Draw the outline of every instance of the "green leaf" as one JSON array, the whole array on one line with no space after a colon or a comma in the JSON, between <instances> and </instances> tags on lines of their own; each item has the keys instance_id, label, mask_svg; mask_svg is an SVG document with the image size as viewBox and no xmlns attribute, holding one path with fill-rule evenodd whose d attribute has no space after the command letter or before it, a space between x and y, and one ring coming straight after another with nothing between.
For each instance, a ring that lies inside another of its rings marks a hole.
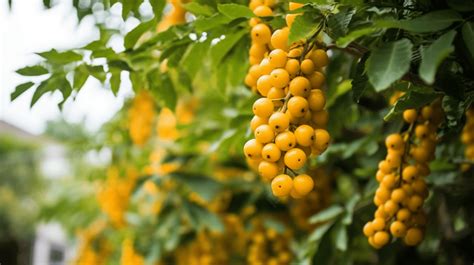
<instances>
[{"instance_id":1,"label":"green leaf","mask_svg":"<svg viewBox=\"0 0 474 265\"><path fill-rule=\"evenodd\" d=\"M318 29L318 25L321 21L321 17L319 14L315 15L314 13L305 13L302 15L300 15L295 18L294 22L291 27L288 39L288 43L290 44L303 39L306 39L315 34Z\"/></svg>"},{"instance_id":2,"label":"green leaf","mask_svg":"<svg viewBox=\"0 0 474 265\"><path fill-rule=\"evenodd\" d=\"M16 74L17 73L24 76L40 76L48 73L48 70L42 66L38 65L33 65L35 66L29 66L16 70Z\"/></svg>"},{"instance_id":3,"label":"green leaf","mask_svg":"<svg viewBox=\"0 0 474 265\"><path fill-rule=\"evenodd\" d=\"M447 3L449 7L457 11L462 12L466 12L473 11L474 9L474 1L470 0L466 1L467 0L448 0Z\"/></svg>"},{"instance_id":4,"label":"green leaf","mask_svg":"<svg viewBox=\"0 0 474 265\"><path fill-rule=\"evenodd\" d=\"M52 77L48 79L40 83L40 84L36 89L33 95L30 105L30 107L33 107L36 103L44 94L53 90L53 85L58 81L53 78L55 77Z\"/></svg>"},{"instance_id":5,"label":"green leaf","mask_svg":"<svg viewBox=\"0 0 474 265\"><path fill-rule=\"evenodd\" d=\"M336 249L337 249L344 252L345 251L347 250L348 239L347 230L347 226L340 223L335 229L335 243Z\"/></svg>"},{"instance_id":6,"label":"green leaf","mask_svg":"<svg viewBox=\"0 0 474 265\"><path fill-rule=\"evenodd\" d=\"M115 70L111 70L111 76L110 81L111 89L114 95L116 96L120 88L121 78L121 70L119 70L113 69Z\"/></svg>"},{"instance_id":7,"label":"green leaf","mask_svg":"<svg viewBox=\"0 0 474 265\"><path fill-rule=\"evenodd\" d=\"M356 10L352 8L341 8L340 12L336 14L328 16L328 30L332 33L330 34L333 39L337 39L341 37L346 36L348 31L348 27Z\"/></svg>"},{"instance_id":8,"label":"green leaf","mask_svg":"<svg viewBox=\"0 0 474 265\"><path fill-rule=\"evenodd\" d=\"M202 63L203 59L207 56L207 52L210 45L210 41L206 41L204 42L197 42L192 44L188 46L188 48L186 52L181 59L179 65L189 74L190 78L194 78L197 73L202 67Z\"/></svg>"},{"instance_id":9,"label":"green leaf","mask_svg":"<svg viewBox=\"0 0 474 265\"><path fill-rule=\"evenodd\" d=\"M423 33L434 32L442 30L448 27L454 23L462 20L462 16L456 12L452 10L437 10L439 11L434 11L413 19L409 20L379 20L375 22L375 27L386 28L398 28L417 33Z\"/></svg>"},{"instance_id":10,"label":"green leaf","mask_svg":"<svg viewBox=\"0 0 474 265\"><path fill-rule=\"evenodd\" d=\"M210 16L214 14L215 12L215 10L208 5L203 5L196 2L191 2L183 5L184 8L188 11L196 15Z\"/></svg>"},{"instance_id":11,"label":"green leaf","mask_svg":"<svg viewBox=\"0 0 474 265\"><path fill-rule=\"evenodd\" d=\"M474 59L474 22L466 22L462 28L462 34L465 44L467 47L470 53L471 57L473 57Z\"/></svg>"},{"instance_id":12,"label":"green leaf","mask_svg":"<svg viewBox=\"0 0 474 265\"><path fill-rule=\"evenodd\" d=\"M177 100L177 94L175 89L173 83L168 75L169 74L161 73L156 69L151 71L147 74L147 78L150 85L150 90L156 99L164 106L174 110L176 106Z\"/></svg>"},{"instance_id":13,"label":"green leaf","mask_svg":"<svg viewBox=\"0 0 474 265\"><path fill-rule=\"evenodd\" d=\"M213 199L220 190L222 186L221 184L213 179L206 176L200 175L181 172L171 173L170 176L173 180L175 178L188 186L192 191L197 193L200 197L209 202Z\"/></svg>"},{"instance_id":14,"label":"green leaf","mask_svg":"<svg viewBox=\"0 0 474 265\"><path fill-rule=\"evenodd\" d=\"M371 34L379 30L378 28L372 26L365 28L361 28L350 32L350 33L343 37L341 37L336 41L336 45L339 47L343 48L347 47L350 43L363 36Z\"/></svg>"},{"instance_id":15,"label":"green leaf","mask_svg":"<svg viewBox=\"0 0 474 265\"><path fill-rule=\"evenodd\" d=\"M82 64L77 67L76 68L74 72L73 87L76 90L80 90L83 86L87 80L89 76L89 72L87 66L83 64Z\"/></svg>"},{"instance_id":16,"label":"green leaf","mask_svg":"<svg viewBox=\"0 0 474 265\"><path fill-rule=\"evenodd\" d=\"M218 8L218 11L227 17L232 19L241 18L250 18L255 16L253 13L247 6L236 4L230 3L232 4L219 4L217 8Z\"/></svg>"},{"instance_id":17,"label":"green leaf","mask_svg":"<svg viewBox=\"0 0 474 265\"><path fill-rule=\"evenodd\" d=\"M63 105L69 97L71 95L72 89L72 88L68 80L64 77L58 81L58 88L62 94L63 98L63 99L58 105L59 108L62 109Z\"/></svg>"},{"instance_id":18,"label":"green leaf","mask_svg":"<svg viewBox=\"0 0 474 265\"><path fill-rule=\"evenodd\" d=\"M138 25L128 33L125 36L124 41L124 45L126 49L132 49L143 34L152 28L156 25L156 21L155 19L151 19L151 20L143 22Z\"/></svg>"},{"instance_id":19,"label":"green leaf","mask_svg":"<svg viewBox=\"0 0 474 265\"><path fill-rule=\"evenodd\" d=\"M354 102L359 103L359 101L361 97L365 91L368 85L368 78L365 70L366 62L369 56L369 53L365 53L357 64L356 67L355 71L354 76L351 83L352 85L352 97Z\"/></svg>"},{"instance_id":20,"label":"green leaf","mask_svg":"<svg viewBox=\"0 0 474 265\"><path fill-rule=\"evenodd\" d=\"M419 68L419 72L420 78L424 80L428 84L434 84L436 72L438 67L441 63L448 55L454 51L454 47L452 43L456 34L456 31L452 30L447 33L443 35L434 42L428 47L422 50L422 60Z\"/></svg>"},{"instance_id":21,"label":"green leaf","mask_svg":"<svg viewBox=\"0 0 474 265\"><path fill-rule=\"evenodd\" d=\"M82 55L79 54L73 51L58 52L54 49L51 50L46 52L38 53L37 54L46 59L49 63L54 64L61 65L82 60Z\"/></svg>"},{"instance_id":22,"label":"green leaf","mask_svg":"<svg viewBox=\"0 0 474 265\"><path fill-rule=\"evenodd\" d=\"M355 196L352 196L346 204L345 206L346 210L346 212L342 220L342 224L346 225L350 225L352 223L354 211L355 207L360 200L361 198L360 194L356 194ZM367 138L370 139L370 137Z\"/></svg>"},{"instance_id":23,"label":"green leaf","mask_svg":"<svg viewBox=\"0 0 474 265\"><path fill-rule=\"evenodd\" d=\"M218 43L211 47L210 52L212 62L214 66L219 66L219 65L221 61L238 42L243 36L247 34L247 30L241 30L236 32L225 35L224 39L219 41Z\"/></svg>"},{"instance_id":24,"label":"green leaf","mask_svg":"<svg viewBox=\"0 0 474 265\"><path fill-rule=\"evenodd\" d=\"M308 236L308 240L311 242L316 242L322 239L322 238L326 233L332 226L334 224L333 222L329 222L315 228L313 232Z\"/></svg>"},{"instance_id":25,"label":"green leaf","mask_svg":"<svg viewBox=\"0 0 474 265\"><path fill-rule=\"evenodd\" d=\"M14 91L14 92L11 93L11 101L15 100L15 99L26 91L34 85L34 83L32 82L25 82L27 83L23 83L17 86L16 87Z\"/></svg>"},{"instance_id":26,"label":"green leaf","mask_svg":"<svg viewBox=\"0 0 474 265\"><path fill-rule=\"evenodd\" d=\"M218 13L217 13L210 17L206 17L198 18L195 22L195 29L199 32L204 32L219 26L222 25L229 23L232 19L225 15Z\"/></svg>"},{"instance_id":27,"label":"green leaf","mask_svg":"<svg viewBox=\"0 0 474 265\"><path fill-rule=\"evenodd\" d=\"M98 66L86 65L87 69L91 76L92 76L98 80L102 83L104 83L106 79L106 74L104 70L103 66L99 65Z\"/></svg>"},{"instance_id":28,"label":"green leaf","mask_svg":"<svg viewBox=\"0 0 474 265\"><path fill-rule=\"evenodd\" d=\"M166 1L164 0L149 0L150 3L152 7L153 12L155 16L155 20L158 21L160 21L163 13L163 10L166 5Z\"/></svg>"},{"instance_id":29,"label":"green leaf","mask_svg":"<svg viewBox=\"0 0 474 265\"><path fill-rule=\"evenodd\" d=\"M394 82L399 79L409 70L413 44L407 39L402 39L394 42L384 43L383 46L374 50L369 57L367 63L367 72L369 80L377 92L379 92L389 87Z\"/></svg>"},{"instance_id":30,"label":"green leaf","mask_svg":"<svg viewBox=\"0 0 474 265\"><path fill-rule=\"evenodd\" d=\"M330 207L321 211L310 217L309 222L312 224L329 221L330 220L335 218L344 212L344 208L338 205L334 205Z\"/></svg>"},{"instance_id":31,"label":"green leaf","mask_svg":"<svg viewBox=\"0 0 474 265\"><path fill-rule=\"evenodd\" d=\"M331 93L327 100L326 105L328 108L333 105L337 98L345 94L351 90L352 86L351 80L345 80L338 84L335 91L336 92Z\"/></svg>"},{"instance_id":32,"label":"green leaf","mask_svg":"<svg viewBox=\"0 0 474 265\"><path fill-rule=\"evenodd\" d=\"M402 96L398 100L392 107L389 112L384 118L385 121L387 121L398 115L400 115L404 110L414 108L419 108L425 105L430 103L439 96L435 93L422 93L414 91L409 91Z\"/></svg>"}]
</instances>

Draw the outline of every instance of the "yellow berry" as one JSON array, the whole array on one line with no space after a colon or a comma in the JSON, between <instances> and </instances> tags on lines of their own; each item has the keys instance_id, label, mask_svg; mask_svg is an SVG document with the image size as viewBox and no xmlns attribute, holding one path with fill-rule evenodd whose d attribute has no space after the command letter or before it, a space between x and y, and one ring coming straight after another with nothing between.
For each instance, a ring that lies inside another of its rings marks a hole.
<instances>
[{"instance_id":1,"label":"yellow berry","mask_svg":"<svg viewBox=\"0 0 474 265\"><path fill-rule=\"evenodd\" d=\"M325 77L321 72L317 71L316 71L309 76L308 77L310 81L312 89L321 89L321 88L325 81Z\"/></svg>"},{"instance_id":2,"label":"yellow berry","mask_svg":"<svg viewBox=\"0 0 474 265\"><path fill-rule=\"evenodd\" d=\"M421 242L423 238L423 232L418 228L411 228L409 229L408 229L404 238L404 243L409 246L415 246L421 243Z\"/></svg>"},{"instance_id":3,"label":"yellow berry","mask_svg":"<svg viewBox=\"0 0 474 265\"><path fill-rule=\"evenodd\" d=\"M375 230L373 229L372 224L371 222L367 222L364 226L363 231L364 235L368 237L370 237L374 235L375 234Z\"/></svg>"},{"instance_id":4,"label":"yellow berry","mask_svg":"<svg viewBox=\"0 0 474 265\"><path fill-rule=\"evenodd\" d=\"M284 162L286 166L293 170L297 170L303 167L306 162L307 158L305 152L299 148L294 148L287 151L284 156Z\"/></svg>"},{"instance_id":5,"label":"yellow berry","mask_svg":"<svg viewBox=\"0 0 474 265\"><path fill-rule=\"evenodd\" d=\"M392 134L387 137L385 142L387 149L395 150L399 150L403 148L404 142L400 134L394 133L396 134Z\"/></svg>"},{"instance_id":6,"label":"yellow berry","mask_svg":"<svg viewBox=\"0 0 474 265\"><path fill-rule=\"evenodd\" d=\"M312 89L308 98L309 107L311 111L313 111L317 112L322 111L326 103L326 100L323 92L319 89Z\"/></svg>"},{"instance_id":7,"label":"yellow berry","mask_svg":"<svg viewBox=\"0 0 474 265\"><path fill-rule=\"evenodd\" d=\"M383 246L387 244L389 242L390 238L389 234L387 232L383 231L379 231L374 234L373 239L374 243L379 246Z\"/></svg>"},{"instance_id":8,"label":"yellow berry","mask_svg":"<svg viewBox=\"0 0 474 265\"><path fill-rule=\"evenodd\" d=\"M314 129L315 137L313 146L317 149L323 152L326 150L329 145L330 140L330 136L328 132L326 130L322 129L316 129L315 131Z\"/></svg>"},{"instance_id":9,"label":"yellow berry","mask_svg":"<svg viewBox=\"0 0 474 265\"><path fill-rule=\"evenodd\" d=\"M289 90L292 95L305 97L309 95L311 89L309 80L306 78L301 76L297 76L299 77L296 77L292 80L291 81L289 85Z\"/></svg>"},{"instance_id":10,"label":"yellow berry","mask_svg":"<svg viewBox=\"0 0 474 265\"><path fill-rule=\"evenodd\" d=\"M268 122L268 119L259 117L260 116L254 116L251 121L250 125L252 132L254 132L258 126L269 123Z\"/></svg>"},{"instance_id":11,"label":"yellow berry","mask_svg":"<svg viewBox=\"0 0 474 265\"><path fill-rule=\"evenodd\" d=\"M321 49L317 49L317 50L312 51L309 57L313 62L316 68L321 68L327 66L329 62L329 59L327 54L326 51L325 51Z\"/></svg>"},{"instance_id":12,"label":"yellow berry","mask_svg":"<svg viewBox=\"0 0 474 265\"><path fill-rule=\"evenodd\" d=\"M285 69L279 68L278 69L274 69L270 74L272 79L272 85L277 88L281 88L279 89L285 88L288 84L290 80L289 74Z\"/></svg>"},{"instance_id":13,"label":"yellow berry","mask_svg":"<svg viewBox=\"0 0 474 265\"><path fill-rule=\"evenodd\" d=\"M410 124L416 121L417 117L417 113L415 109L408 109L403 112L403 118L405 121L406 122Z\"/></svg>"},{"instance_id":14,"label":"yellow berry","mask_svg":"<svg viewBox=\"0 0 474 265\"><path fill-rule=\"evenodd\" d=\"M253 11L256 16L263 17L272 16L273 12L272 13L272 9L267 6L263 5L256 7Z\"/></svg>"},{"instance_id":15,"label":"yellow berry","mask_svg":"<svg viewBox=\"0 0 474 265\"><path fill-rule=\"evenodd\" d=\"M264 124L257 127L254 133L255 137L256 140L262 144L265 144L273 141L275 136L275 134L271 127L269 125L265 124Z\"/></svg>"},{"instance_id":16,"label":"yellow berry","mask_svg":"<svg viewBox=\"0 0 474 265\"><path fill-rule=\"evenodd\" d=\"M289 176L285 174L282 174L277 176L272 180L271 187L272 191L275 196L280 197L287 196L291 192L293 185L293 181L290 176Z\"/></svg>"},{"instance_id":17,"label":"yellow berry","mask_svg":"<svg viewBox=\"0 0 474 265\"><path fill-rule=\"evenodd\" d=\"M270 43L272 35L270 28L266 25L261 23L254 26L251 31L251 37L253 42L257 44L264 45Z\"/></svg>"},{"instance_id":18,"label":"yellow berry","mask_svg":"<svg viewBox=\"0 0 474 265\"><path fill-rule=\"evenodd\" d=\"M244 146L244 152L247 157L251 159L257 159L261 157L261 154L263 147L264 146L255 139L250 139L252 140L247 141Z\"/></svg>"},{"instance_id":19,"label":"yellow berry","mask_svg":"<svg viewBox=\"0 0 474 265\"><path fill-rule=\"evenodd\" d=\"M288 59L286 63L285 68L291 77L295 77L298 73L300 70L300 65L298 60L296 59Z\"/></svg>"},{"instance_id":20,"label":"yellow berry","mask_svg":"<svg viewBox=\"0 0 474 265\"><path fill-rule=\"evenodd\" d=\"M313 180L309 175L305 174L303 174L296 176L293 180L293 187L295 191L299 194L303 196L307 195L311 190L313 190L314 185L314 181Z\"/></svg>"},{"instance_id":21,"label":"yellow berry","mask_svg":"<svg viewBox=\"0 0 474 265\"><path fill-rule=\"evenodd\" d=\"M262 118L267 118L271 116L269 115L272 115L274 109L274 105L272 101L270 99L266 98L258 98L253 105L253 113L257 116L261 117Z\"/></svg>"},{"instance_id":22,"label":"yellow berry","mask_svg":"<svg viewBox=\"0 0 474 265\"><path fill-rule=\"evenodd\" d=\"M395 237L402 237L406 234L407 228L405 224L403 222L399 221L394 221L390 226L390 230L391 234Z\"/></svg>"},{"instance_id":23,"label":"yellow berry","mask_svg":"<svg viewBox=\"0 0 474 265\"><path fill-rule=\"evenodd\" d=\"M272 87L272 80L270 75L263 75L259 77L256 83L256 86L258 91L261 95L265 97L267 96L269 91Z\"/></svg>"},{"instance_id":24,"label":"yellow berry","mask_svg":"<svg viewBox=\"0 0 474 265\"><path fill-rule=\"evenodd\" d=\"M258 167L258 171L260 176L266 180L270 180L272 179L279 173L280 169L276 163L274 163L266 161L261 161Z\"/></svg>"},{"instance_id":25,"label":"yellow berry","mask_svg":"<svg viewBox=\"0 0 474 265\"><path fill-rule=\"evenodd\" d=\"M280 49L276 49L272 51L271 51L269 55L270 64L275 68L280 68L285 67L285 66L287 62L287 54L284 50Z\"/></svg>"},{"instance_id":26,"label":"yellow berry","mask_svg":"<svg viewBox=\"0 0 474 265\"><path fill-rule=\"evenodd\" d=\"M288 114L286 113L278 112L274 112L270 117L268 121L268 123L273 130L278 133L281 132L285 131L288 127L290 122L290 118Z\"/></svg>"},{"instance_id":27,"label":"yellow berry","mask_svg":"<svg viewBox=\"0 0 474 265\"><path fill-rule=\"evenodd\" d=\"M288 110L291 115L295 117L302 117L305 115L308 110L308 103L306 99L302 97L298 96L294 96L289 99L287 105Z\"/></svg>"},{"instance_id":28,"label":"yellow berry","mask_svg":"<svg viewBox=\"0 0 474 265\"><path fill-rule=\"evenodd\" d=\"M290 131L286 131L281 133L280 133L276 136L275 141L275 143L281 151L287 151L295 147L296 145L296 139L295 135L291 132Z\"/></svg>"},{"instance_id":29,"label":"yellow berry","mask_svg":"<svg viewBox=\"0 0 474 265\"><path fill-rule=\"evenodd\" d=\"M294 133L296 138L296 142L300 145L306 147L311 146L313 143L315 138L315 134L314 130L311 126L307 125L299 125L301 126L297 127Z\"/></svg>"},{"instance_id":30,"label":"yellow berry","mask_svg":"<svg viewBox=\"0 0 474 265\"><path fill-rule=\"evenodd\" d=\"M267 143L262 149L262 158L267 161L270 162L275 162L279 160L281 156L281 152L279 148L273 143Z\"/></svg>"},{"instance_id":31,"label":"yellow berry","mask_svg":"<svg viewBox=\"0 0 474 265\"><path fill-rule=\"evenodd\" d=\"M285 51L287 51L289 47L288 44L289 29L288 27L284 27L286 28L279 29L274 32L271 36L271 45L276 49L281 49Z\"/></svg>"},{"instance_id":32,"label":"yellow berry","mask_svg":"<svg viewBox=\"0 0 474 265\"><path fill-rule=\"evenodd\" d=\"M301 66L300 67L303 74L308 75L312 75L315 70L315 66L312 60L310 59L306 59L301 62Z\"/></svg>"}]
</instances>

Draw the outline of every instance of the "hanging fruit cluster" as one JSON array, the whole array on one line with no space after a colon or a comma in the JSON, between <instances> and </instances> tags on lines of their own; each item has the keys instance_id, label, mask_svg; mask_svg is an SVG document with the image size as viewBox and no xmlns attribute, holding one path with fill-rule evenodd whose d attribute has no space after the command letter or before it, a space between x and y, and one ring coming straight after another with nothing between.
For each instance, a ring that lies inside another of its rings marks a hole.
<instances>
[{"instance_id":1,"label":"hanging fruit cluster","mask_svg":"<svg viewBox=\"0 0 474 265\"><path fill-rule=\"evenodd\" d=\"M88 227L80 231L78 236L80 241L77 251L77 255L74 264L80 265L101 264L105 264L108 257L110 256L111 252L110 244L103 240L98 239L99 233L103 231L107 223L102 220L100 220L93 223ZM97 243L96 241L100 241Z\"/></svg>"},{"instance_id":2,"label":"hanging fruit cluster","mask_svg":"<svg viewBox=\"0 0 474 265\"><path fill-rule=\"evenodd\" d=\"M428 164L434 157L437 138L436 131L443 118L443 114L439 100L418 110L410 109L404 111L403 118L408 125L408 129L404 132L391 134L386 138L385 143L388 153L385 159L380 162L376 176L379 186L375 194L374 203L377 207L373 220L368 222L363 228L363 232L368 238L369 243L375 248L380 248L389 243L391 236L395 238L402 238L404 243L409 246L414 246L420 244L424 236L424 231L427 220L426 215L422 208L423 204L429 193L426 182L424 178L429 175L430 171Z\"/></svg>"},{"instance_id":3,"label":"hanging fruit cluster","mask_svg":"<svg viewBox=\"0 0 474 265\"><path fill-rule=\"evenodd\" d=\"M154 107L154 102L150 94L145 90L141 90L135 97L132 102L132 106L129 110L129 133L133 143L138 146L143 146L147 142L150 137L152 133L152 128L155 114Z\"/></svg>"},{"instance_id":4,"label":"hanging fruit cluster","mask_svg":"<svg viewBox=\"0 0 474 265\"><path fill-rule=\"evenodd\" d=\"M247 257L247 264L252 265L262 264L283 265L291 264L292 256L289 246L289 242L291 241L292 235L291 230L287 230L282 233L280 233L274 229L264 227L261 219L256 219L253 223L254 228L251 234Z\"/></svg>"},{"instance_id":5,"label":"hanging fruit cluster","mask_svg":"<svg viewBox=\"0 0 474 265\"><path fill-rule=\"evenodd\" d=\"M124 218L124 214L128 207L129 203L129 198L133 188L139 176L137 171L132 168L127 169L126 177L120 177L120 173L117 167L113 166L108 169L107 175L107 179L100 191L98 192L97 199L101 209L108 217L113 226L119 228L123 227L127 224Z\"/></svg>"},{"instance_id":6,"label":"hanging fruit cluster","mask_svg":"<svg viewBox=\"0 0 474 265\"><path fill-rule=\"evenodd\" d=\"M466 159L469 160L474 161L474 107L471 106L466 112L466 122L461 134L461 140L464 145L465 145L465 149L464 154ZM462 170L465 171L469 169L470 169L471 165L469 164L463 164L462 166Z\"/></svg>"},{"instance_id":7,"label":"hanging fruit cluster","mask_svg":"<svg viewBox=\"0 0 474 265\"><path fill-rule=\"evenodd\" d=\"M297 198L307 195L313 188L314 184L312 178L306 174L300 174L296 172L304 167L310 155L319 155L327 149L330 141L330 134L325 130L328 120L328 113L325 109L325 95L321 89L325 79L321 71L328 63L328 57L325 51L321 49L313 48L313 44L302 41L288 45L288 40L291 24L294 19L294 15L287 15L287 27L276 30L272 33L269 27L262 23L254 25L251 32L252 42L252 48L250 54L252 65L246 78L246 84L254 88L263 97L256 100L253 106L254 115L250 125L255 137L247 142L243 148L247 159L253 160L251 164L258 163L258 172L267 181L272 181L271 187L274 195L279 197L290 196ZM255 4L253 10L256 15L260 15L259 10L269 10L268 6ZM302 4L290 3L290 10L298 8ZM255 63L256 58L261 60L259 64ZM286 173L293 173L294 179Z\"/></svg>"}]
</instances>

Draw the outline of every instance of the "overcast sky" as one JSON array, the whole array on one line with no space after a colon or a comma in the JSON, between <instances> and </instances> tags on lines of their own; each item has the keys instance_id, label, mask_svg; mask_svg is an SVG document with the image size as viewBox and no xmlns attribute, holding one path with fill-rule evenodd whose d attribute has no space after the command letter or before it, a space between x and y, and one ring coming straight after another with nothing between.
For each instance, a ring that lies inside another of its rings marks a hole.
<instances>
[{"instance_id":1,"label":"overcast sky","mask_svg":"<svg viewBox=\"0 0 474 265\"><path fill-rule=\"evenodd\" d=\"M114 97L109 90L104 89L95 79L90 78L74 101L70 100L65 104L62 113L57 109L57 104L62 98L59 92L43 96L31 110L29 106L33 92L32 90L25 93L12 103L9 98L16 85L28 81L14 72L18 68L40 61L40 57L32 53L48 50L52 48L62 49L79 47L98 37L98 32L94 29L92 18L86 19L78 26L76 17L69 0L60 0L58 5L49 10L44 10L42 6L42 0L15 0L11 12L8 8L6 0L0 0L0 119L4 120L32 133L39 134L44 130L46 121L58 118L62 115L69 121L74 122L84 119L88 129L95 130L112 117L117 110L122 106L124 98L130 95L131 91L129 83L122 86L118 97Z\"/></svg>"}]
</instances>

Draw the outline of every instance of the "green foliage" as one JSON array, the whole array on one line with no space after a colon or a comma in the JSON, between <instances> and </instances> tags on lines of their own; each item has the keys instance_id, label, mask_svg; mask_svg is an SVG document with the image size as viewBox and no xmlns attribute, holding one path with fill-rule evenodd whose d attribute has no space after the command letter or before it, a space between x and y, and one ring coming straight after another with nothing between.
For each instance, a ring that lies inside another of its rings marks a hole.
<instances>
[{"instance_id":1,"label":"green foliage","mask_svg":"<svg viewBox=\"0 0 474 265\"><path fill-rule=\"evenodd\" d=\"M473 172L461 173L456 162L463 157L457 134L465 123L465 112L473 100L474 39L472 17L473 5L465 1L451 0L446 3L437 1L301 1L305 6L291 13L303 13L295 19L290 32L290 42L304 39L314 41L320 47L330 49L330 65L325 68L327 104L330 115L329 128L333 141L326 153L309 161L337 175L331 185L334 190L332 205L310 217L309 222L320 224L310 232L297 231L292 242L297 264L403 264L434 264L436 260L459 260L472 262L469 252L472 247L472 185L466 185ZM11 95L12 101L29 89L34 90L32 106L46 93L61 91L64 101L78 93L91 76L116 95L128 75L134 91L149 90L153 96L158 110L164 107L176 110L180 100L192 97L199 101L199 107L193 111L194 121L178 128L186 136L170 143L150 142L142 149L132 146L127 130L127 112L129 103L104 127L94 140L78 127L59 124L48 129L48 133L68 141L73 150L111 150L113 163L132 162L139 167L146 165L149 154L154 144L163 145L168 152L165 161L179 161L184 164L181 170L162 176L141 176L140 183L150 179L161 188L166 180L176 181L176 190L166 194L162 211L156 216L146 218L136 213L143 191L140 184L135 191L133 205L127 215L131 230L141 236L137 244L150 261L166 255L203 228L222 232L223 224L219 215L188 199L192 191L207 201L211 201L223 193L230 192L234 196L229 208L233 214L248 206L254 206L258 213L275 213L288 217L290 205L278 203L270 196L267 184L248 180L249 171L242 156L242 146L250 134L248 123L252 116L251 107L256 96L242 85L248 68L248 52L250 45L248 19L255 17L244 1L193 1L183 6L195 16L189 22L158 33L154 31L162 15L165 1L150 1L154 17L141 17L139 7L145 1L102 1L106 14L112 5L122 5L122 20L132 16L141 20L137 27L126 33L99 25L100 38L82 47L63 51L52 50L38 54L41 58L37 65L20 68L17 73L35 78L18 86ZM429 224L425 242L417 249L409 249L397 243L377 252L370 248L360 230L374 212L372 200L376 184L374 177L378 162L386 156L383 137L402 128L401 114L407 109L423 107L441 97L446 120L442 128L435 161L431 164L432 174L428 180L431 192L426 208L433 222ZM74 163L79 178L60 184L73 192L55 191L50 197L42 213L44 217L57 218L70 225L70 229L85 225L101 213L90 199L94 192L88 180L104 179L103 169L89 166L82 158ZM276 29L283 21L287 5L285 0L275 8L275 17L262 19ZM215 180L216 170L220 166L244 171L226 181ZM111 35L123 40L125 50L115 51L108 45ZM389 106L386 102L395 90L406 93ZM443 210L439 205L444 199L454 209ZM438 223L437 216L448 216L448 224ZM459 228L450 235L445 227L455 225ZM88 7L80 7L77 12L84 15ZM205 153L199 147L206 144L210 146ZM457 248L464 244L467 250ZM83 214L76 213L79 207Z\"/></svg>"}]
</instances>

